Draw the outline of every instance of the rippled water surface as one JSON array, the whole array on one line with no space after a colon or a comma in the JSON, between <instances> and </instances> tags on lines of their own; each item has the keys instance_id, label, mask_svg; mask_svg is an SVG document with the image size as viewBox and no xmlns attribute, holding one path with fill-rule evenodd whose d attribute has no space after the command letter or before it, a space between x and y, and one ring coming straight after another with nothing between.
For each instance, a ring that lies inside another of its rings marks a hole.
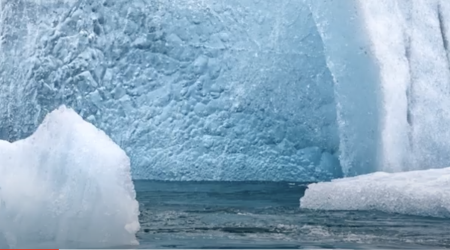
<instances>
[{"instance_id":1,"label":"rippled water surface","mask_svg":"<svg viewBox=\"0 0 450 250\"><path fill-rule=\"evenodd\" d=\"M306 185L298 183L259 183L221 182L169 182L135 181L137 195L141 209L141 230L138 234L141 248L314 248L366 249L383 248L411 249L450 248L450 220L390 214L372 211L367 212L343 211L312 211L299 209L299 199L304 193Z\"/></svg>"}]
</instances>

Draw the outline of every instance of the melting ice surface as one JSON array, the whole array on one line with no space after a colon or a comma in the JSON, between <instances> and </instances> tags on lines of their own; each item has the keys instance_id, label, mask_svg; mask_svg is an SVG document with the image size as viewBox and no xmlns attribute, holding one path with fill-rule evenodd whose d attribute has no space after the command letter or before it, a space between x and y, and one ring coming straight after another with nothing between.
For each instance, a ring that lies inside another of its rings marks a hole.
<instances>
[{"instance_id":1,"label":"melting ice surface","mask_svg":"<svg viewBox=\"0 0 450 250\"><path fill-rule=\"evenodd\" d=\"M138 203L135 199L135 190L131 179L129 158L109 137L89 123L85 121L72 110L65 107L60 108L48 114L35 133L25 139L11 143L0 140L0 247L20 248L27 247L49 247L53 248L74 247L109 247L137 244L135 233L139 230L138 213Z\"/></svg>"},{"instance_id":2,"label":"melting ice surface","mask_svg":"<svg viewBox=\"0 0 450 250\"><path fill-rule=\"evenodd\" d=\"M309 185L304 196L300 201L300 206L303 208L329 210L375 210L393 213L399 213L413 215L440 217L450 217L450 168L425 170L397 173L390 174L381 172L349 178L339 179L330 182L318 183Z\"/></svg>"}]
</instances>

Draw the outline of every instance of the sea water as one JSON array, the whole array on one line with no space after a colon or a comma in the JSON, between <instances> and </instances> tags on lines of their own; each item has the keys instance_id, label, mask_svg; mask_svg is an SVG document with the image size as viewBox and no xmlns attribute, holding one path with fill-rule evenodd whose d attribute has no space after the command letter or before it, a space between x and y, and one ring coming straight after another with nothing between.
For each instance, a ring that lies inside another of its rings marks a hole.
<instances>
[{"instance_id":1,"label":"sea water","mask_svg":"<svg viewBox=\"0 0 450 250\"><path fill-rule=\"evenodd\" d=\"M299 200L305 192L307 185L303 183L259 182L172 182L134 181L141 212L140 220L141 228L137 235L141 248L253 248L342 249L434 249L450 247L448 235L450 231L450 219L442 219L385 213L374 211L314 211L299 208Z\"/></svg>"}]
</instances>

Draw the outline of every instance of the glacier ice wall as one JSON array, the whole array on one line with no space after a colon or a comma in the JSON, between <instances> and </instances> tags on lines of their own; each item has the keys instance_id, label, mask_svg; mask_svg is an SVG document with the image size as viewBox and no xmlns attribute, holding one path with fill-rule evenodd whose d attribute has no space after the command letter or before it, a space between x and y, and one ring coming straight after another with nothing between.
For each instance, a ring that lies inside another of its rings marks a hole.
<instances>
[{"instance_id":1,"label":"glacier ice wall","mask_svg":"<svg viewBox=\"0 0 450 250\"><path fill-rule=\"evenodd\" d=\"M446 166L450 160L449 125L450 65L448 48L450 3L443 0L349 0L344 2L336 0L271 1L247 0L169 0L95 1L77 0L2 0L0 13L0 139L14 140L30 135L48 112L62 103L72 107L86 119L105 131L128 153L132 162L134 178L177 180L279 180L302 181L324 180L334 177L362 174L378 170L397 171Z\"/></svg>"},{"instance_id":2,"label":"glacier ice wall","mask_svg":"<svg viewBox=\"0 0 450 250\"><path fill-rule=\"evenodd\" d=\"M139 228L139 209L133 184L131 178L129 159L123 150L119 147L104 133L85 121L72 110L62 107L47 115L35 133L28 138L11 143L0 140L0 247L7 248L86 248L122 247L138 244L135 235Z\"/></svg>"},{"instance_id":3,"label":"glacier ice wall","mask_svg":"<svg viewBox=\"0 0 450 250\"><path fill-rule=\"evenodd\" d=\"M377 170L380 164L381 143L380 139L381 129L380 124L381 114L380 110L382 106L380 102L381 89L379 83L378 67L372 52L371 41L363 24L365 17L358 6L360 2L356 0L333 1L304 0L310 8L312 15L323 41L327 64L330 70L334 80L335 104L337 108L337 118L339 129L340 147L340 159L343 170L346 175L354 175L367 173Z\"/></svg>"},{"instance_id":4,"label":"glacier ice wall","mask_svg":"<svg viewBox=\"0 0 450 250\"><path fill-rule=\"evenodd\" d=\"M348 133L348 128L357 128L357 133L365 130L363 124L367 121L375 122L378 127L376 147L379 160L373 169L386 171L351 178L347 178L309 185L305 195L300 202L301 208L337 210L378 210L387 212L426 216L443 217L450 217L449 191L450 131L447 126L450 122L450 66L449 47L450 2L437 0L363 0L354 2L353 7L349 6L343 7L339 1L324 1L310 2L310 6L321 33L328 56L327 61L337 86L341 84L336 76L342 76L349 71L366 67L364 74L370 77L371 84L362 89L356 86L362 81L355 81L358 74L352 73L353 81L347 76L347 84L352 83L356 92L364 96L369 88L377 96L378 108L377 114L371 120L373 112L359 113L353 110L351 114L358 114L363 121L355 121L351 119L342 119L348 127L339 133ZM342 49L348 45L353 46L352 51L361 49L370 56L368 61L360 61L360 65L347 68L351 64L339 63L351 57ZM359 44L346 37L346 31L341 32L337 26L350 27L351 33L358 29L349 25L344 25L336 20L347 21L356 20L357 28L363 30L366 36ZM343 96L339 96L345 87L336 86L336 102L339 107ZM359 102L360 111L368 111L369 107ZM355 102L359 98L351 97L343 103ZM351 147L356 141L351 139L344 147ZM338 106L338 123L342 112ZM409 171L401 173L387 173L385 172ZM343 107L345 112L352 109ZM341 13L353 13L348 16ZM378 86L375 92L373 86Z\"/></svg>"},{"instance_id":5,"label":"glacier ice wall","mask_svg":"<svg viewBox=\"0 0 450 250\"><path fill-rule=\"evenodd\" d=\"M378 63L381 80L380 84L383 89L383 116L382 123L383 131L381 138L383 146L382 155L383 163L379 169L387 171L396 171L448 167L450 160L450 131L447 127L450 122L450 68L449 49L448 45L450 32L450 2L441 0L401 1L370 1L360 1L360 7L364 20L365 27L372 43L372 48Z\"/></svg>"},{"instance_id":6,"label":"glacier ice wall","mask_svg":"<svg viewBox=\"0 0 450 250\"><path fill-rule=\"evenodd\" d=\"M103 130L124 149L131 158L134 178L177 180L286 180L309 181L327 179L342 175L339 160L339 138L333 79L327 66L322 40L308 6L301 1L217 0L122 0L114 1L54 0L48 1L18 0L14 1L1 1L0 24L0 138L14 140L30 135L48 111L63 103L72 107L85 118Z\"/></svg>"},{"instance_id":7,"label":"glacier ice wall","mask_svg":"<svg viewBox=\"0 0 450 250\"><path fill-rule=\"evenodd\" d=\"M450 130L446 129L450 121L449 104L450 96L450 75L449 42L450 2L442 0L376 0L322 1L304 0L310 7L324 44L328 65L336 85L335 89L340 139L341 164L346 174L359 174L379 170L392 172L418 169L439 168L448 166L450 159Z\"/></svg>"}]
</instances>

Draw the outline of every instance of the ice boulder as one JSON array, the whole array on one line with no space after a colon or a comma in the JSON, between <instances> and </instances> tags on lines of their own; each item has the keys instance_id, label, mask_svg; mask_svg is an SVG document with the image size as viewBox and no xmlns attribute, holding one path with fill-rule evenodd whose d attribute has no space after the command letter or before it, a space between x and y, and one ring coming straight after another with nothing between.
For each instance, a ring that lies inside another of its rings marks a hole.
<instances>
[{"instance_id":1,"label":"ice boulder","mask_svg":"<svg viewBox=\"0 0 450 250\"><path fill-rule=\"evenodd\" d=\"M349 178L334 180L330 182L318 183L309 185L304 197L299 201L302 208L326 210L377 210L392 213L397 213L413 215L439 217L450 217L450 168L443 169L437 169L416 171L397 173L392 174L381 172Z\"/></svg>"},{"instance_id":2,"label":"ice boulder","mask_svg":"<svg viewBox=\"0 0 450 250\"><path fill-rule=\"evenodd\" d=\"M124 151L118 146L103 132L84 120L72 110L63 106L48 114L35 133L25 139L11 143L0 140L0 247L20 248L27 247L50 247L54 248L75 247L103 247L124 246L137 244L135 234L139 229L138 217L139 213L138 203L135 198L135 192L130 173L130 162Z\"/></svg>"}]
</instances>

